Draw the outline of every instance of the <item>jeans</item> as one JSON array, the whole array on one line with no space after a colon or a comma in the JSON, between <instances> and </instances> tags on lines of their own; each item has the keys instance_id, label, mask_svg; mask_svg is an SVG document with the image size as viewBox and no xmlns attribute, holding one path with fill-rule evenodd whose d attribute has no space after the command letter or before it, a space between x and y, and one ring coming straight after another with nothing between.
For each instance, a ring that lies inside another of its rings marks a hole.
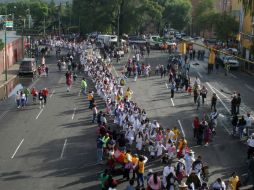
<instances>
[{"instance_id":1,"label":"jeans","mask_svg":"<svg viewBox=\"0 0 254 190\"><path fill-rule=\"evenodd\" d=\"M141 186L144 186L144 177L143 173L137 173L137 182L139 186L140 184L140 180L141 182Z\"/></svg>"},{"instance_id":2,"label":"jeans","mask_svg":"<svg viewBox=\"0 0 254 190\"><path fill-rule=\"evenodd\" d=\"M245 126L239 126L239 138L241 139L243 137L243 133Z\"/></svg>"},{"instance_id":3,"label":"jeans","mask_svg":"<svg viewBox=\"0 0 254 190\"><path fill-rule=\"evenodd\" d=\"M103 153L103 149L101 148L97 148L97 163L100 163L102 161Z\"/></svg>"},{"instance_id":4,"label":"jeans","mask_svg":"<svg viewBox=\"0 0 254 190\"><path fill-rule=\"evenodd\" d=\"M84 88L82 88L81 91L83 95L86 95L86 87Z\"/></svg>"},{"instance_id":5,"label":"jeans","mask_svg":"<svg viewBox=\"0 0 254 190\"><path fill-rule=\"evenodd\" d=\"M16 100L17 106L18 108L20 105L20 100Z\"/></svg>"},{"instance_id":6,"label":"jeans","mask_svg":"<svg viewBox=\"0 0 254 190\"><path fill-rule=\"evenodd\" d=\"M92 122L95 123L96 115L98 114L94 113L93 112L93 117Z\"/></svg>"}]
</instances>

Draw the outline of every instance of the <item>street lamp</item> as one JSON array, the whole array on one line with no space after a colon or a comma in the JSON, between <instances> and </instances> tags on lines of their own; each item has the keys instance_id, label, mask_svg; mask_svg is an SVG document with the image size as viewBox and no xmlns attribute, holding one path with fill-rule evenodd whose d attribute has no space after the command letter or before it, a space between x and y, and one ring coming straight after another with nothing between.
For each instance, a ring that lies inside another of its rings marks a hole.
<instances>
[{"instance_id":1,"label":"street lamp","mask_svg":"<svg viewBox=\"0 0 254 190\"><path fill-rule=\"evenodd\" d=\"M121 11L120 13L121 9L120 11L120 6L118 6L118 36L117 40L118 38L117 43L118 48L119 47L120 37L120 17Z\"/></svg>"}]
</instances>

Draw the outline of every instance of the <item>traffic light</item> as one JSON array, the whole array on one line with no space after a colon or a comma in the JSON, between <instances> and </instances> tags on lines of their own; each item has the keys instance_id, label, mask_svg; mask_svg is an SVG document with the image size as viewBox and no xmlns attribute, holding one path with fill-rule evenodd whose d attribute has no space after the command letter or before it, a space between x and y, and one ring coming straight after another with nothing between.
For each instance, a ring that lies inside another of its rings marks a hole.
<instances>
[{"instance_id":1,"label":"traffic light","mask_svg":"<svg viewBox=\"0 0 254 190\"><path fill-rule=\"evenodd\" d=\"M210 52L208 63L211 64L215 64L215 58L216 56L214 51L212 49Z\"/></svg>"}]
</instances>

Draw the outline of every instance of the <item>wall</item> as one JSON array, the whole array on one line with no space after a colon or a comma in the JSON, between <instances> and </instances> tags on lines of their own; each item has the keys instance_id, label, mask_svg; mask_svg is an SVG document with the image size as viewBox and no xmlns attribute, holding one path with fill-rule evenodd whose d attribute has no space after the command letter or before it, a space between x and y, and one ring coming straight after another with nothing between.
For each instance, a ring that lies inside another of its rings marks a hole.
<instances>
[{"instance_id":1,"label":"wall","mask_svg":"<svg viewBox=\"0 0 254 190\"><path fill-rule=\"evenodd\" d=\"M18 61L22 59L23 55L22 54L22 38L18 38L18 39L11 42L12 43L7 44L7 55L6 59L7 63L7 68L9 68ZM0 74L5 70L4 63L4 48L1 52L0 50Z\"/></svg>"}]
</instances>

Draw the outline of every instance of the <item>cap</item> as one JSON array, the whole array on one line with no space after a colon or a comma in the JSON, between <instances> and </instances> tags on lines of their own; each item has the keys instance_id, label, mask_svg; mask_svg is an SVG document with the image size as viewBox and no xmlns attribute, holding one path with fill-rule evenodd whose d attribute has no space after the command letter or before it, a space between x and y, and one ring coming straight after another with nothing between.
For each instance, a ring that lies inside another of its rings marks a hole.
<instances>
[{"instance_id":1,"label":"cap","mask_svg":"<svg viewBox=\"0 0 254 190\"><path fill-rule=\"evenodd\" d=\"M150 169L149 168L148 173L153 173L153 171L154 170Z\"/></svg>"}]
</instances>

